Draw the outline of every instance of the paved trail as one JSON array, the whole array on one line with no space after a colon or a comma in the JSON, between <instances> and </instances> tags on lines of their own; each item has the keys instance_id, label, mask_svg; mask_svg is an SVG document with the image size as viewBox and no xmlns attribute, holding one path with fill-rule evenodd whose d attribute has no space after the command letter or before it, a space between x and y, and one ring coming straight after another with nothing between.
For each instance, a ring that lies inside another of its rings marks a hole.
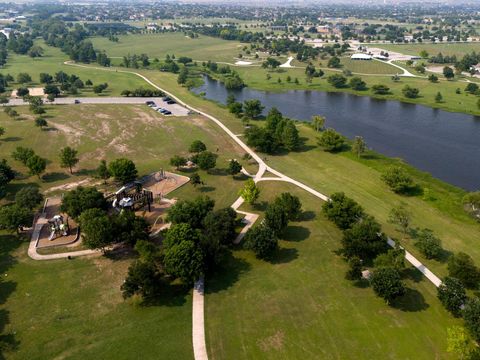
<instances>
[{"instance_id":1,"label":"paved trail","mask_svg":"<svg viewBox=\"0 0 480 360\"><path fill-rule=\"evenodd\" d=\"M169 96L185 107L206 117L214 122L223 130L244 150L259 164L259 169L253 178L256 183L262 181L284 181L295 185L324 201L330 200L327 196L304 184L283 174L267 165L260 156L259 156L225 125L218 119L206 113L187 104L168 91L160 87L143 75L133 71L117 70L106 68L94 67L67 62L66 64L74 66L99 69L107 71L117 71L123 73L129 73L138 76L154 87L164 92ZM192 314L192 331L194 352L195 360L208 360L206 349L204 322L204 303L203 299L204 279L199 279L195 284ZM436 286L441 285L441 280L436 276L417 259L406 251L406 259L421 272ZM231 206L236 210L244 203L243 198L239 197ZM249 217L247 226L252 226L254 221L253 214L242 212ZM278 177L262 177L267 171ZM387 239L390 246L395 246L395 242L391 239ZM236 241L239 241L237 237Z\"/></svg>"}]
</instances>

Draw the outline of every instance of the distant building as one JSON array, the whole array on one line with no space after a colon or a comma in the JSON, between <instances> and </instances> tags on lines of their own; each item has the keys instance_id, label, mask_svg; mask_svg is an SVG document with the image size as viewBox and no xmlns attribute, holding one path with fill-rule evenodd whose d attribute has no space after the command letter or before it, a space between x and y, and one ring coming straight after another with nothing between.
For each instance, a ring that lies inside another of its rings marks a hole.
<instances>
[{"instance_id":1,"label":"distant building","mask_svg":"<svg viewBox=\"0 0 480 360\"><path fill-rule=\"evenodd\" d=\"M157 24L155 23L149 23L146 27L146 29L151 31L155 31L159 28Z\"/></svg>"},{"instance_id":2,"label":"distant building","mask_svg":"<svg viewBox=\"0 0 480 360\"><path fill-rule=\"evenodd\" d=\"M317 33L322 34L329 34L331 29L329 25L321 25L316 27Z\"/></svg>"},{"instance_id":3,"label":"distant building","mask_svg":"<svg viewBox=\"0 0 480 360\"><path fill-rule=\"evenodd\" d=\"M387 57L383 55L376 55L372 56L376 59L378 59L384 61L388 60L388 57Z\"/></svg>"},{"instance_id":4,"label":"distant building","mask_svg":"<svg viewBox=\"0 0 480 360\"><path fill-rule=\"evenodd\" d=\"M372 60L372 56L367 54L359 53L355 53L357 54L353 54L351 57L352 60Z\"/></svg>"},{"instance_id":5,"label":"distant building","mask_svg":"<svg viewBox=\"0 0 480 360\"><path fill-rule=\"evenodd\" d=\"M0 33L4 34L7 39L9 39L10 35L12 31L12 29L10 28L5 28L1 30L0 29Z\"/></svg>"},{"instance_id":6,"label":"distant building","mask_svg":"<svg viewBox=\"0 0 480 360\"><path fill-rule=\"evenodd\" d=\"M269 28L273 31L288 31L287 26L283 25L274 25Z\"/></svg>"}]
</instances>

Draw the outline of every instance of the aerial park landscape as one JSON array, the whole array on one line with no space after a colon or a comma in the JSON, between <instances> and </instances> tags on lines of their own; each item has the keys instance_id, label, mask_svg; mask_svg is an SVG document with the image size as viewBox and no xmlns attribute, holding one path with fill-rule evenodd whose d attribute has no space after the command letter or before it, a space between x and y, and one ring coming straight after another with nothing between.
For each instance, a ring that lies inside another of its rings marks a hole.
<instances>
[{"instance_id":1,"label":"aerial park landscape","mask_svg":"<svg viewBox=\"0 0 480 360\"><path fill-rule=\"evenodd\" d=\"M7 359L44 358L195 359L476 359L480 354L480 191L480 122L480 36L475 4L456 4L454 10L441 3L397 7L395 12L386 4L268 4L186 3L86 4L0 3L0 170L1 356Z\"/></svg>"}]
</instances>

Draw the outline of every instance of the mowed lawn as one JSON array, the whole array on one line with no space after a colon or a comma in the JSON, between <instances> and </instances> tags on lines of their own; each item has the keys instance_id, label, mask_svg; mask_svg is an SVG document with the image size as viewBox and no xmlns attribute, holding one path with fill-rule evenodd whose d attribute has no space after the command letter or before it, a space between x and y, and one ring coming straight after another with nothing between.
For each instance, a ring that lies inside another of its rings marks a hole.
<instances>
[{"instance_id":1,"label":"mowed lawn","mask_svg":"<svg viewBox=\"0 0 480 360\"><path fill-rule=\"evenodd\" d=\"M454 252L462 251L468 253L475 259L476 263L480 265L480 250L477 244L478 237L480 233L480 224L469 217L463 210L461 202L464 191L441 182L426 174L413 170L414 181L427 190L429 194L426 199L421 195L417 196L403 196L393 193L381 180L382 171L392 164L392 161L374 154L360 161L348 152L343 154L332 154L324 151L316 145L317 133L307 126L300 126L301 135L306 139L306 145L311 149L305 152L293 152L285 156L269 156L268 161L269 165L327 195L340 191L344 192L362 205L368 213L375 216L382 224L385 230L390 236L402 240L403 245L421 259L433 272L442 277L447 275L446 263L437 261L424 259L414 247L412 239L403 237L396 227L388 222L389 211L394 207L403 204L412 215L411 227L427 228L432 229L442 241L442 245L447 251Z\"/></svg>"},{"instance_id":2,"label":"mowed lawn","mask_svg":"<svg viewBox=\"0 0 480 360\"><path fill-rule=\"evenodd\" d=\"M391 306L387 306L367 285L357 286L343 278L348 265L335 252L340 246L341 232L321 215L321 201L289 184L273 182L261 183L260 207L252 209L257 212L281 192L287 191L300 196L305 213L301 221L291 223L280 245L280 249L271 262L257 260L250 251L235 250L219 274L206 278L206 331L208 352L211 359L440 359L448 358L446 340L447 328L459 322L446 312L436 298L436 289L413 269L407 271L407 294Z\"/></svg>"},{"instance_id":3,"label":"mowed lawn","mask_svg":"<svg viewBox=\"0 0 480 360\"><path fill-rule=\"evenodd\" d=\"M353 60L348 57L342 57L341 59L342 69L347 69L354 73L365 74L382 74L393 75L398 73L399 69L391 65L381 61L375 60L365 61L357 60Z\"/></svg>"},{"instance_id":4,"label":"mowed lawn","mask_svg":"<svg viewBox=\"0 0 480 360\"><path fill-rule=\"evenodd\" d=\"M43 131L34 125L33 117L25 106L16 108L22 115L22 120L12 120L1 111L0 116L0 126L5 127L6 133L0 140L0 158L5 158L14 169L25 175L19 182L15 182L8 187L10 197L21 184L36 182L44 189L64 183L70 182L93 176L93 171L102 159L109 161L121 157L129 158L135 162L140 176L162 169L176 171L170 165L170 158L176 155L189 156L188 148L195 139L202 140L210 151L218 154L217 165L218 170L210 173L199 171L206 186L195 189L189 184L173 196L179 196L186 191L188 196L209 195L218 199L219 205L228 206L235 200L237 191L243 183L239 180L234 180L223 171L228 165L228 159L243 157L244 152L228 138L226 134L210 121L198 116L178 117L165 117L143 105L91 105L81 104L73 106L49 106L47 109L49 128ZM32 147L38 155L48 159L47 169L42 181L28 175L27 169L11 158L11 154L17 146ZM74 170L74 176L70 175L67 169L60 168L59 159L60 149L67 145L77 149L80 161ZM249 167L253 172L255 167Z\"/></svg>"},{"instance_id":5,"label":"mowed lawn","mask_svg":"<svg viewBox=\"0 0 480 360\"><path fill-rule=\"evenodd\" d=\"M67 259L51 261L33 261L26 256L27 244L1 231L0 236L0 267L2 271L0 321L4 341L12 347L13 351L2 350L1 357L11 359L132 359L140 357L144 359L192 359L191 324L191 290L177 286L166 287L157 303L143 308L123 300L120 289L132 259L119 257L110 259L104 257Z\"/></svg>"},{"instance_id":6,"label":"mowed lawn","mask_svg":"<svg viewBox=\"0 0 480 360\"><path fill-rule=\"evenodd\" d=\"M236 58L245 44L235 41L229 41L202 35L195 39L192 39L179 32L174 33L154 34L132 34L119 36L119 42L112 42L104 37L100 37L92 38L91 40L95 48L101 50L105 50L109 57L121 57L131 54L146 54L152 58L164 59L167 54L170 55L174 54L177 58L181 56L186 56L199 61L218 61L234 63Z\"/></svg>"},{"instance_id":7,"label":"mowed lawn","mask_svg":"<svg viewBox=\"0 0 480 360\"><path fill-rule=\"evenodd\" d=\"M439 42L437 43L395 44L376 44L372 46L384 49L388 51L393 51L409 55L419 55L422 50L424 50L428 52L430 56L436 55L439 53L450 56L455 55L459 58L468 53L475 52L480 52L480 43L445 43Z\"/></svg>"},{"instance_id":8,"label":"mowed lawn","mask_svg":"<svg viewBox=\"0 0 480 360\"><path fill-rule=\"evenodd\" d=\"M84 82L89 79L95 84L108 83L109 87L100 96L119 96L123 90L128 89L132 90L139 87L150 88L152 87L135 75L122 73L117 73L90 68L74 67L64 64L64 62L70 60L68 56L62 52L59 48L52 47L39 40L37 44L41 46L44 50L44 56L37 58L32 58L26 55L18 55L10 52L7 60L7 64L0 70L0 74L11 74L15 79L19 73L28 73L32 78L32 83L26 85L29 87L43 87L45 84L40 84L39 73L48 73L53 76L57 72L62 71L70 75L75 74ZM80 93L75 97L88 96L99 96L95 94L90 86L83 89L79 89ZM22 84L14 83L10 83L9 86L16 89ZM100 66L95 63L94 66Z\"/></svg>"}]
</instances>

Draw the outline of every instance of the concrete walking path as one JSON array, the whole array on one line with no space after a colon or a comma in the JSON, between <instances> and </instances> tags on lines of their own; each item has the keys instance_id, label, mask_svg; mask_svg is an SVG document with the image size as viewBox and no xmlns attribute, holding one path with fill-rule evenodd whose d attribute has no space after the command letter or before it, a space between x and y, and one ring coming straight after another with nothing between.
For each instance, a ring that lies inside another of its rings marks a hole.
<instances>
[{"instance_id":1,"label":"concrete walking path","mask_svg":"<svg viewBox=\"0 0 480 360\"><path fill-rule=\"evenodd\" d=\"M223 130L243 149L259 164L259 168L254 177L254 182L265 181L284 181L295 185L324 201L330 201L327 196L300 182L285 175L269 166L249 147L225 125L218 119L208 114L185 103L177 97L168 91L160 87L143 75L137 72L95 67L66 62L66 64L74 66L99 69L107 71L117 71L123 73L129 73L138 76L154 87L164 92L169 96L185 107L206 117L214 122ZM202 278L200 283L197 282L200 288L194 290L194 296L196 300L193 305L192 314L194 321L192 331L194 352L195 360L204 360L208 359L205 344L204 314L203 299L204 295L203 290L204 283ZM411 264L425 275L435 286L439 286L441 282L439 278L435 275L410 253L406 252L406 258ZM236 210L243 204L243 198L239 197L231 206ZM267 171L279 177L277 178L269 177L262 179L262 175ZM394 241L388 238L389 245L394 246ZM253 222L246 225L252 226ZM406 70L398 66L401 70ZM254 219L250 217L250 222Z\"/></svg>"},{"instance_id":2,"label":"concrete walking path","mask_svg":"<svg viewBox=\"0 0 480 360\"><path fill-rule=\"evenodd\" d=\"M192 338L194 357L195 360L208 360L208 356L206 347L205 336L204 313L204 280L202 276L194 285L193 293L192 318Z\"/></svg>"}]
</instances>

